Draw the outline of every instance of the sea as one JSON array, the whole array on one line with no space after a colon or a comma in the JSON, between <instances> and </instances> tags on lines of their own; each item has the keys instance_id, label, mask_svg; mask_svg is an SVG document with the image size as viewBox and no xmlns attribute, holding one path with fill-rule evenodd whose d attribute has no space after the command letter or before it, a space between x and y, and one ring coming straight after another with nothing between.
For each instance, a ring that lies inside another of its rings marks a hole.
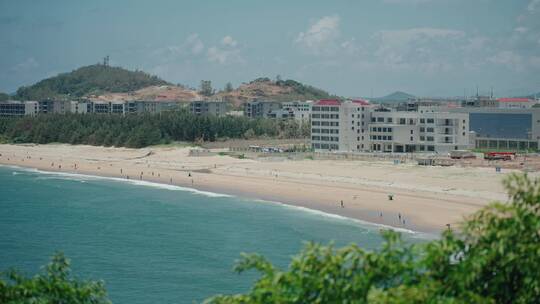
<instances>
[{"instance_id":1,"label":"sea","mask_svg":"<svg viewBox=\"0 0 540 304\"><path fill-rule=\"evenodd\" d=\"M55 252L62 252L70 259L73 272L77 278L88 280L104 280L110 299L115 303L199 303L213 295L247 292L259 275L254 271L238 274L231 270L242 252L262 254L276 266L286 269L291 258L309 241L340 246L355 243L366 249L377 249L381 244L380 229L385 227L281 203L248 199L168 185L65 173L44 172L34 169L0 166L0 271L15 268L28 275L38 273ZM421 242L430 236L403 230L403 236L407 242Z\"/></svg>"}]
</instances>

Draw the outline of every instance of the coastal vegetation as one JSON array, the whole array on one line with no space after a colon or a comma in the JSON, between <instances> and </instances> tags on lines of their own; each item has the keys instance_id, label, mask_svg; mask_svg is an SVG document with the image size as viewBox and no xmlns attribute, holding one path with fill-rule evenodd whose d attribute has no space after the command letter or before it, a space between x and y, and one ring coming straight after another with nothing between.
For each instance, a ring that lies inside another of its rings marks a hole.
<instances>
[{"instance_id":1,"label":"coastal vegetation","mask_svg":"<svg viewBox=\"0 0 540 304\"><path fill-rule=\"evenodd\" d=\"M309 127L307 123L301 124L293 120L249 119L245 117L235 117L197 116L185 110L159 113L159 115L145 114L120 115L80 114L57 114L39 115L34 117L8 118L0 119L0 140L9 143L36 143L43 144L56 142L61 143L139 148L151 145L166 144L177 141L200 142L231 138L245 138L250 139L262 137L281 138L304 138L309 136Z\"/></svg>"},{"instance_id":2,"label":"coastal vegetation","mask_svg":"<svg viewBox=\"0 0 540 304\"><path fill-rule=\"evenodd\" d=\"M367 251L354 244L343 248L310 243L292 260L287 270L278 269L263 257L255 254L245 254L234 269L239 272L257 269L261 274L247 293L234 295L219 295L209 299L207 303L469 303L537 303L540 296L540 187L540 178L533 179L525 175L512 174L504 181L510 200L506 203L494 202L465 219L459 226L449 228L437 239L414 245L404 243L398 233L386 231L383 235L385 242L376 251ZM56 255L47 269L47 274L26 278L12 271L0 276L0 303L108 303L101 282L76 282L69 275L69 266L62 255Z\"/></svg>"},{"instance_id":3,"label":"coastal vegetation","mask_svg":"<svg viewBox=\"0 0 540 304\"><path fill-rule=\"evenodd\" d=\"M70 262L62 253L57 253L52 258L50 263L44 267L44 271L31 277L27 277L15 270L11 270L1 273L0 282L0 303L10 304L23 303L44 303L42 304L63 303L98 304L110 304L104 285L103 281L86 281L75 278L71 273Z\"/></svg>"}]
</instances>

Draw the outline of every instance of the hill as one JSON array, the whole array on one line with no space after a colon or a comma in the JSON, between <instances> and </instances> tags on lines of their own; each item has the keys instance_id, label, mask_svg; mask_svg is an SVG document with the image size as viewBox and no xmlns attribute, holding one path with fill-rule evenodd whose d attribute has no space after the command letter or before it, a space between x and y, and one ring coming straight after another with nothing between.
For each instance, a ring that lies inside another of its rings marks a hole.
<instances>
[{"instance_id":1,"label":"hill","mask_svg":"<svg viewBox=\"0 0 540 304\"><path fill-rule=\"evenodd\" d=\"M20 87L12 98L22 100L63 99L71 99L83 97L93 100L148 100L157 101L166 100L189 101L203 98L201 94L193 89L173 85L164 80L141 71L131 71L118 67L114 67L99 64L82 67L73 71L42 80L30 86ZM203 97L212 100L222 100L231 102L237 107L246 102L256 99L261 100L278 101L301 100L315 100L336 97L323 90L292 80L272 80L268 78L258 78L248 83L244 83L237 88L230 91L220 91L210 96Z\"/></svg>"},{"instance_id":2,"label":"hill","mask_svg":"<svg viewBox=\"0 0 540 304\"><path fill-rule=\"evenodd\" d=\"M374 102L387 103L404 102L411 98L414 98L415 96L401 91L397 91L395 92L390 94L382 97L373 98L370 100Z\"/></svg>"},{"instance_id":3,"label":"hill","mask_svg":"<svg viewBox=\"0 0 540 304\"><path fill-rule=\"evenodd\" d=\"M108 92L101 94L92 94L86 96L91 100L115 100L113 101L128 100L163 101L189 101L202 99L201 95L197 91L173 85L161 85L159 86L150 86L134 91L122 93L114 93Z\"/></svg>"},{"instance_id":4,"label":"hill","mask_svg":"<svg viewBox=\"0 0 540 304\"><path fill-rule=\"evenodd\" d=\"M329 98L336 98L337 96L332 95L325 91L293 80L280 80L274 81L268 78L259 78L247 83L241 85L236 89L229 92L219 92L212 97L229 101L237 106L243 103L254 99L274 101L305 100L313 100Z\"/></svg>"},{"instance_id":5,"label":"hill","mask_svg":"<svg viewBox=\"0 0 540 304\"><path fill-rule=\"evenodd\" d=\"M25 100L37 100L49 98L63 99L80 97L88 95L98 95L107 92L120 92L125 93L135 91L149 86L164 85L170 84L156 76L152 76L142 71L131 71L121 68L97 64L95 65L85 66L68 73L64 73L50 78L45 79L31 86L19 88L13 98Z\"/></svg>"}]
</instances>

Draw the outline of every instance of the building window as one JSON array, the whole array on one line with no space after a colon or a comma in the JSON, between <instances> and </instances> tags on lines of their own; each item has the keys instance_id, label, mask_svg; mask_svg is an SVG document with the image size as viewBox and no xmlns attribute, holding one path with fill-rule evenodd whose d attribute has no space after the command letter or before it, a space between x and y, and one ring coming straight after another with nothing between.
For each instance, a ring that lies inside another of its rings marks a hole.
<instances>
[{"instance_id":1,"label":"building window","mask_svg":"<svg viewBox=\"0 0 540 304\"><path fill-rule=\"evenodd\" d=\"M411 141L413 141L413 137L411 135L410 140Z\"/></svg>"},{"instance_id":2,"label":"building window","mask_svg":"<svg viewBox=\"0 0 540 304\"><path fill-rule=\"evenodd\" d=\"M433 124L434 123L434 119L432 118L428 118L427 121L428 124Z\"/></svg>"},{"instance_id":3,"label":"building window","mask_svg":"<svg viewBox=\"0 0 540 304\"><path fill-rule=\"evenodd\" d=\"M414 131L412 130L410 130L410 134L414 134Z\"/></svg>"},{"instance_id":4,"label":"building window","mask_svg":"<svg viewBox=\"0 0 540 304\"><path fill-rule=\"evenodd\" d=\"M388 123L392 123L393 119L390 117L388 117L387 120Z\"/></svg>"},{"instance_id":5,"label":"building window","mask_svg":"<svg viewBox=\"0 0 540 304\"><path fill-rule=\"evenodd\" d=\"M384 117L378 117L377 120L377 122L384 122Z\"/></svg>"},{"instance_id":6,"label":"building window","mask_svg":"<svg viewBox=\"0 0 540 304\"><path fill-rule=\"evenodd\" d=\"M423 118L421 118L420 121L421 124L424 124L425 123L425 119Z\"/></svg>"},{"instance_id":7,"label":"building window","mask_svg":"<svg viewBox=\"0 0 540 304\"><path fill-rule=\"evenodd\" d=\"M427 150L430 151L434 151L434 149L435 151L434 146L427 146Z\"/></svg>"}]
</instances>

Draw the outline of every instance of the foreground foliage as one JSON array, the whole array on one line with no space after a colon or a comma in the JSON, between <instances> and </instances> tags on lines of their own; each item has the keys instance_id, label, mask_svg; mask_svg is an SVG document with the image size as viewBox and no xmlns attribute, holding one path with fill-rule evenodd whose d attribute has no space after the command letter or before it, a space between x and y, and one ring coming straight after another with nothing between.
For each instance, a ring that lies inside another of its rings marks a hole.
<instances>
[{"instance_id":1,"label":"foreground foliage","mask_svg":"<svg viewBox=\"0 0 540 304\"><path fill-rule=\"evenodd\" d=\"M12 118L0 118L0 139L6 142L21 143L38 143L42 144L56 142L64 143L130 147L137 148L174 141L214 141L219 138L253 138L262 136L286 138L303 138L309 135L309 124L301 125L294 120L284 121L265 119L254 120L243 117L233 117L197 116L184 110L172 112L164 112L159 115L145 114L116 115L98 114L49 114L32 117Z\"/></svg>"},{"instance_id":2,"label":"foreground foliage","mask_svg":"<svg viewBox=\"0 0 540 304\"><path fill-rule=\"evenodd\" d=\"M52 259L43 272L30 278L26 277L15 271L8 271L0 274L0 303L10 304L29 303L49 304L66 303L95 304L104 304L111 303L107 297L103 282L99 281L84 281L75 279L71 276L70 263L62 254L58 253Z\"/></svg>"},{"instance_id":3,"label":"foreground foliage","mask_svg":"<svg viewBox=\"0 0 540 304\"><path fill-rule=\"evenodd\" d=\"M209 299L207 303L540 303L540 179L531 180L524 175L513 175L504 182L510 197L510 203L493 203L467 219L457 231L451 230L445 231L439 239L422 244L405 245L398 234L393 232L383 232L385 242L380 250L373 252L366 251L353 244L341 249L310 243L292 261L286 271L281 271L261 256L255 254L245 255L235 268L239 272L254 269L262 274L248 293L228 296L219 296Z\"/></svg>"}]
</instances>

